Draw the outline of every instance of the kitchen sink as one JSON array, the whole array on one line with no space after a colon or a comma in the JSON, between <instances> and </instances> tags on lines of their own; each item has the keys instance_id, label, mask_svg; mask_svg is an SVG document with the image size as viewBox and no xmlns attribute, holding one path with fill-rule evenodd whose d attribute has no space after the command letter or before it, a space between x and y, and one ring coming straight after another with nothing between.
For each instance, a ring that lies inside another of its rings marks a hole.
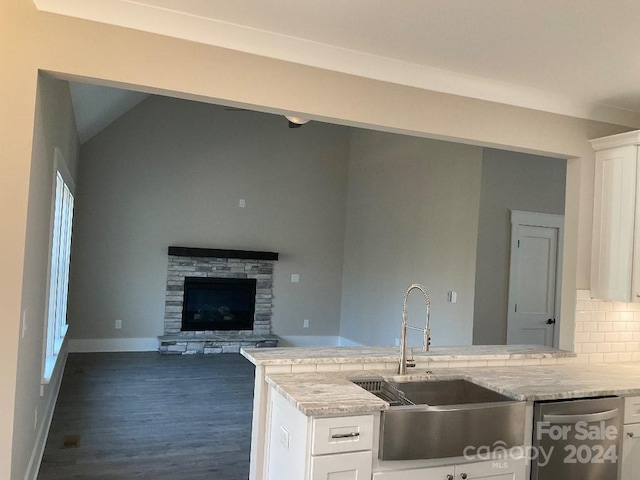
<instances>
[{"instance_id":1,"label":"kitchen sink","mask_svg":"<svg viewBox=\"0 0 640 480\"><path fill-rule=\"evenodd\" d=\"M381 378L351 380L356 384L390 403L390 408L382 413L380 437L380 459L388 460L429 459L462 456L484 446L485 451L516 446L524 444L525 412L525 402L513 400L509 397L462 379L410 381L406 382L386 381Z\"/></svg>"}]
</instances>

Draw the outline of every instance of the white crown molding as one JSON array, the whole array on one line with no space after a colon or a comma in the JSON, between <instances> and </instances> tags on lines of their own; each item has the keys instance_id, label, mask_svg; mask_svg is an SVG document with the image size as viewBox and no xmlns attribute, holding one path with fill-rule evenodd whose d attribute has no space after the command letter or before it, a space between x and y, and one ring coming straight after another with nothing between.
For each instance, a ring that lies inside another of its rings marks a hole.
<instances>
[{"instance_id":1,"label":"white crown molding","mask_svg":"<svg viewBox=\"0 0 640 480\"><path fill-rule=\"evenodd\" d=\"M346 49L302 39L143 4L129 0L33 0L39 10L150 32L324 69L422 89L478 99L557 114L633 127L640 127L640 113L602 104L595 104L566 96L482 78L470 76L431 67Z\"/></svg>"},{"instance_id":2,"label":"white crown molding","mask_svg":"<svg viewBox=\"0 0 640 480\"><path fill-rule=\"evenodd\" d=\"M590 141L594 151L599 151L618 147L636 145L640 145L640 131L636 130L637 131L627 132L623 133L600 138L591 140Z\"/></svg>"}]
</instances>

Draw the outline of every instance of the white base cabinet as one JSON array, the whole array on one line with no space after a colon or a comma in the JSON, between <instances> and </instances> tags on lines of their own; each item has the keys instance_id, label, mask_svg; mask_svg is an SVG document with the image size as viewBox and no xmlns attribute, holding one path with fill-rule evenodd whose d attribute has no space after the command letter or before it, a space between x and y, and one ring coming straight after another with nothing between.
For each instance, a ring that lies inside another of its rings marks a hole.
<instances>
[{"instance_id":1,"label":"white base cabinet","mask_svg":"<svg viewBox=\"0 0 640 480\"><path fill-rule=\"evenodd\" d=\"M525 480L526 462L524 458L514 458L458 463L447 465L426 463L409 467L401 462L393 462L394 467L375 465L380 471L373 472L374 456L378 454L374 444L378 441L379 413L333 417L306 417L275 389L269 388L266 465L265 479L270 480L478 480ZM450 459L455 462L461 459Z\"/></svg>"},{"instance_id":2,"label":"white base cabinet","mask_svg":"<svg viewBox=\"0 0 640 480\"><path fill-rule=\"evenodd\" d=\"M525 480L526 474L526 464L524 459L513 459L508 461L502 460L486 461L460 464L456 465L433 467L405 470L400 470L384 472L377 472L373 474L373 480L474 480L478 479L487 480Z\"/></svg>"},{"instance_id":3,"label":"white base cabinet","mask_svg":"<svg viewBox=\"0 0 640 480\"><path fill-rule=\"evenodd\" d=\"M306 417L274 389L270 389L269 414L266 475L267 480L371 480L373 457L374 425L378 425L374 414L353 415L338 417Z\"/></svg>"},{"instance_id":4,"label":"white base cabinet","mask_svg":"<svg viewBox=\"0 0 640 480\"><path fill-rule=\"evenodd\" d=\"M622 447L622 451L620 457L620 480L638 480L640 469L640 396L625 397L625 405Z\"/></svg>"}]
</instances>

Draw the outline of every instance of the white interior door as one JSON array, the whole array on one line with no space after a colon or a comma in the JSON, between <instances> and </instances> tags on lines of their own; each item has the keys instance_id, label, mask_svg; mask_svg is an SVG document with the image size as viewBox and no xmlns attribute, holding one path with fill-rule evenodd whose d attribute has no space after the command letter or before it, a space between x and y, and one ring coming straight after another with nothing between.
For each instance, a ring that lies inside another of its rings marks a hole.
<instances>
[{"instance_id":1,"label":"white interior door","mask_svg":"<svg viewBox=\"0 0 640 480\"><path fill-rule=\"evenodd\" d=\"M557 335L558 320L556 314L559 310L557 303L557 281L559 269L559 250L561 229L557 224L557 218L551 218L554 222L543 222L540 214L532 214L534 218L512 218L512 233L509 290L509 310L507 322L507 344L529 344L554 346ZM536 223L547 223L547 225L531 225ZM558 217L554 214L548 217Z\"/></svg>"}]
</instances>

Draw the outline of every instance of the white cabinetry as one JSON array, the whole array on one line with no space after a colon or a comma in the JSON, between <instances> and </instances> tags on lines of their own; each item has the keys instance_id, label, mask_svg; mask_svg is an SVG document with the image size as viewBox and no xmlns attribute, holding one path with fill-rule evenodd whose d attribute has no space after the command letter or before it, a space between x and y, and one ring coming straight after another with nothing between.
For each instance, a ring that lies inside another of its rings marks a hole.
<instances>
[{"instance_id":1,"label":"white cabinetry","mask_svg":"<svg viewBox=\"0 0 640 480\"><path fill-rule=\"evenodd\" d=\"M639 160L640 130L598 139L591 141L595 154L594 204L592 248L591 293L594 298L627 302L640 301L640 185L638 180L640 175Z\"/></svg>"},{"instance_id":2,"label":"white cabinetry","mask_svg":"<svg viewBox=\"0 0 640 480\"><path fill-rule=\"evenodd\" d=\"M640 397L629 397L625 398L625 406L623 434L621 459L620 480L634 480L638 478L638 472L640 472Z\"/></svg>"},{"instance_id":3,"label":"white cabinetry","mask_svg":"<svg viewBox=\"0 0 640 480\"><path fill-rule=\"evenodd\" d=\"M274 389L270 389L271 400L269 406L269 433L267 471L266 478L270 480L370 480L373 457L372 452L374 433L374 425L379 425L374 414L356 415L337 417L306 417Z\"/></svg>"},{"instance_id":4,"label":"white cabinetry","mask_svg":"<svg viewBox=\"0 0 640 480\"><path fill-rule=\"evenodd\" d=\"M525 463L525 459L512 459L508 461L501 460L459 464L455 465L403 470L399 470L387 472L376 472L373 476L373 480L475 480L479 479L484 480L525 480L526 472Z\"/></svg>"}]
</instances>

